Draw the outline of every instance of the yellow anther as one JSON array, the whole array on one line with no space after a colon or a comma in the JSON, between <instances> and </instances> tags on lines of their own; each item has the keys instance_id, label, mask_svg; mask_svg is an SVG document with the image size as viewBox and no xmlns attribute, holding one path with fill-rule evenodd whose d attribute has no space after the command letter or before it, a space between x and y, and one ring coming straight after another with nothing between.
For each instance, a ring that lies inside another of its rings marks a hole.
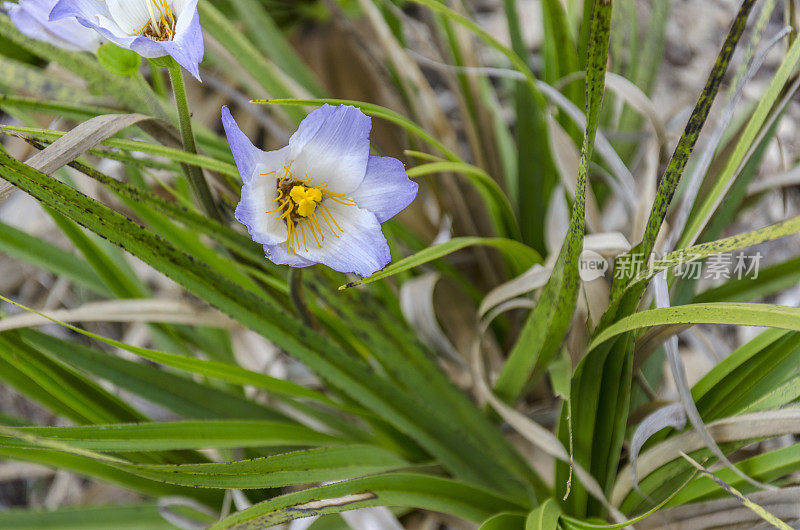
<instances>
[{"instance_id":1,"label":"yellow anther","mask_svg":"<svg viewBox=\"0 0 800 530\"><path fill-rule=\"evenodd\" d=\"M148 0L146 5L151 19L136 34L160 41L172 40L175 35L177 21L177 17L173 12L169 0Z\"/></svg>"},{"instance_id":2,"label":"yellow anther","mask_svg":"<svg viewBox=\"0 0 800 530\"><path fill-rule=\"evenodd\" d=\"M290 201L290 199L287 199L281 203L278 207L272 210L265 212L268 214L275 213L283 210L285 207ZM277 198L280 199L280 198L281 197Z\"/></svg>"},{"instance_id":3,"label":"yellow anther","mask_svg":"<svg viewBox=\"0 0 800 530\"><path fill-rule=\"evenodd\" d=\"M317 205L322 199L322 194L320 190L316 188L307 188L304 186L298 185L293 187L290 193L290 197L297 205L297 214L303 217L309 217L314 214Z\"/></svg>"},{"instance_id":4,"label":"yellow anther","mask_svg":"<svg viewBox=\"0 0 800 530\"><path fill-rule=\"evenodd\" d=\"M277 203L266 214L275 214L279 212L278 219L285 222L287 227L287 245L289 251L308 251L309 243L314 243L321 248L328 232L338 239L344 231L325 202L336 203L346 206L355 206L355 202L344 195L327 189L327 182L316 183L314 178L304 172L305 179L296 178L293 174L289 164L280 170L262 174L267 175L278 173L284 175L276 180L277 196L271 199L271 203ZM306 228L310 230L311 238L306 235Z\"/></svg>"}]
</instances>

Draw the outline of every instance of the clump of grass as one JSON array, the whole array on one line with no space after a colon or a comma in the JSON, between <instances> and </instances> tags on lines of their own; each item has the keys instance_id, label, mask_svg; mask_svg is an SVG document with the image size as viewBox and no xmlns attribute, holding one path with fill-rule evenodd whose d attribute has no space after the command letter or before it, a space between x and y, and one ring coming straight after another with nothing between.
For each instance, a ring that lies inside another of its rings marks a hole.
<instances>
[{"instance_id":1,"label":"clump of grass","mask_svg":"<svg viewBox=\"0 0 800 530\"><path fill-rule=\"evenodd\" d=\"M161 60L124 73L90 53L69 51L23 36L8 17L0 14L3 130L6 134L0 154L0 297L4 303L0 329L0 452L9 474L48 493L1 497L0 528L120 527L129 523L148 528L263 528L313 516L312 528L425 527L469 523L484 529L652 528L674 522L705 528L766 523L783 527L797 519L798 426L800 311L792 304L798 293L795 146L784 131L793 131L800 55L792 3L742 1L737 11L715 13L726 19L696 51L705 80L691 78L680 98L661 93L692 65L670 64L670 20L699 20L710 5L600 0L521 2L509 0L477 13L469 3L360 1L294 3L241 0L198 4L206 45L202 85L183 79L172 64L180 112L176 112ZM373 119L374 154L401 157L422 191L410 209L384 226L394 262L368 279L350 277L320 266L301 270L273 264L232 218L243 184L218 120L221 104L230 104L249 136L266 149L281 148L310 109L324 104L357 106ZM115 507L86 506L100 484ZM43 465L59 473L34 475L21 462ZM528 9L542 22L531 42ZM746 336L750 325L769 329Z\"/></svg>"}]
</instances>

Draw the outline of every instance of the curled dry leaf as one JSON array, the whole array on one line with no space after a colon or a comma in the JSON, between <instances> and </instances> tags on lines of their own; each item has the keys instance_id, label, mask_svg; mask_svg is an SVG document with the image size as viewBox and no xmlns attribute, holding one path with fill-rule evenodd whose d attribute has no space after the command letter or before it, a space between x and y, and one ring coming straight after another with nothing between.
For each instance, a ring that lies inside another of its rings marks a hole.
<instances>
[{"instance_id":1,"label":"curled dry leaf","mask_svg":"<svg viewBox=\"0 0 800 530\"><path fill-rule=\"evenodd\" d=\"M374 508L367 508L351 511L342 512L341 516L352 528L356 528L364 530L403 530L403 527L395 516L391 512L387 507L376 507Z\"/></svg>"},{"instance_id":2,"label":"curled dry leaf","mask_svg":"<svg viewBox=\"0 0 800 530\"><path fill-rule=\"evenodd\" d=\"M494 393L487 382L481 351L483 337L492 320L482 319L478 337L474 342L470 358L470 365L474 383L474 387L480 401L486 402L516 431L529 442L549 455L557 459L570 464L588 492L606 507L614 520L619 523L626 520L625 516L609 502L600 486L591 474L578 463L573 461L569 453L556 436L551 432L504 403Z\"/></svg>"},{"instance_id":3,"label":"curled dry leaf","mask_svg":"<svg viewBox=\"0 0 800 530\"><path fill-rule=\"evenodd\" d=\"M706 427L694 401L688 381L685 366L679 352L677 335L672 335L667 340L665 347L671 373L687 417L695 430L703 440L707 448L725 465L730 468L739 476L754 486L766 489L775 489L775 487L755 481L733 465L727 457L718 446ZM669 291L664 271L654 277L655 305L660 308L670 307Z\"/></svg>"},{"instance_id":4,"label":"curled dry leaf","mask_svg":"<svg viewBox=\"0 0 800 530\"><path fill-rule=\"evenodd\" d=\"M716 421L706 426L708 432L716 443L721 443L762 438L768 438L790 434L800 433L800 408L788 408L780 410L760 412L740 415ZM667 463L679 458L681 452L689 453L705 447L705 443L697 432L690 431L669 438L640 455L637 467L639 477L646 476ZM619 474L611 494L611 502L618 507L633 488L632 475L628 465ZM774 490L768 494L778 494Z\"/></svg>"},{"instance_id":5,"label":"curled dry leaf","mask_svg":"<svg viewBox=\"0 0 800 530\"><path fill-rule=\"evenodd\" d=\"M453 361L460 362L461 358L453 345L438 323L435 312L434 303L434 291L440 277L437 273L428 273L405 282L400 288L399 299L401 310L407 321L417 332L421 340L439 354Z\"/></svg>"},{"instance_id":6,"label":"curled dry leaf","mask_svg":"<svg viewBox=\"0 0 800 530\"><path fill-rule=\"evenodd\" d=\"M193 499L187 497L169 496L158 498L158 512L164 519L182 530L202 530L208 526L202 522L187 515L186 508L210 517L216 519L218 515L213 512L205 505ZM184 508L178 512L174 508Z\"/></svg>"},{"instance_id":7,"label":"curled dry leaf","mask_svg":"<svg viewBox=\"0 0 800 530\"><path fill-rule=\"evenodd\" d=\"M80 124L46 148L27 159L26 164L46 174L50 175L60 168L68 164L87 151L93 148L120 131L130 126L153 118L140 114L122 114L118 115L103 115L92 118Z\"/></svg>"},{"instance_id":8,"label":"curled dry leaf","mask_svg":"<svg viewBox=\"0 0 800 530\"><path fill-rule=\"evenodd\" d=\"M681 456L704 475L712 479L719 486L753 513L774 527L783 530L792 530L792 527L787 524L765 508L759 505L725 482L712 473L686 454L681 453Z\"/></svg>"},{"instance_id":9,"label":"curled dry leaf","mask_svg":"<svg viewBox=\"0 0 800 530\"><path fill-rule=\"evenodd\" d=\"M641 530L654 530L658 528L663 528L665 521L669 522L670 528L684 530L701 530L709 528L730 528L736 525L742 525L749 530L763 527L756 524L763 520L751 510L745 507L741 507L740 501L732 497L665 509L656 517L641 522L636 526ZM788 520L800 518L800 487L788 487L776 492L756 492L748 496L751 501L768 510L777 517ZM770 524L762 528L773 528Z\"/></svg>"},{"instance_id":10,"label":"curled dry leaf","mask_svg":"<svg viewBox=\"0 0 800 530\"><path fill-rule=\"evenodd\" d=\"M495 307L507 301L543 287L547 282L552 271L552 267L537 264L523 274L498 286L488 293L481 302L478 312L479 317L482 318ZM612 257L629 250L631 246L626 237L618 232L591 234L584 237L584 249L595 252L603 257Z\"/></svg>"},{"instance_id":11,"label":"curled dry leaf","mask_svg":"<svg viewBox=\"0 0 800 530\"><path fill-rule=\"evenodd\" d=\"M671 427L677 429L684 429L687 419L683 407L680 403L674 403L660 409L646 417L637 427L631 440L630 455L630 464L631 478L635 489L639 492L639 486L636 466L639 453L644 444L655 434L664 428Z\"/></svg>"}]
</instances>

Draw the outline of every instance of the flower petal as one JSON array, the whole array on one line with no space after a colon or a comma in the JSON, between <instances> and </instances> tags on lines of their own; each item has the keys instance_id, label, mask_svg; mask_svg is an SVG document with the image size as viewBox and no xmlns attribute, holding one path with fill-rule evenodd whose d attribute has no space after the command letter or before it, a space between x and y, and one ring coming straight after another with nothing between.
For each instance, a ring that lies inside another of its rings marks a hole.
<instances>
[{"instance_id":1,"label":"flower petal","mask_svg":"<svg viewBox=\"0 0 800 530\"><path fill-rule=\"evenodd\" d=\"M54 21L73 17L83 26L94 30L108 40L117 45L134 51L147 58L153 58L167 55L163 48L149 38L131 35L118 25L109 11L106 3L95 0L59 0L50 14L50 20Z\"/></svg>"},{"instance_id":2,"label":"flower petal","mask_svg":"<svg viewBox=\"0 0 800 530\"><path fill-rule=\"evenodd\" d=\"M222 121L232 153L241 177L244 183L249 182L256 173L260 165L269 169L261 169L260 172L282 169L287 162L289 151L288 146L276 151L265 152L254 146L248 137L244 134L231 114L226 105L222 109Z\"/></svg>"},{"instance_id":3,"label":"flower petal","mask_svg":"<svg viewBox=\"0 0 800 530\"><path fill-rule=\"evenodd\" d=\"M276 245L264 245L264 250L267 257L274 263L280 265L288 265L294 267L307 267L315 264L315 262L305 259L292 252L287 251L288 242L284 242Z\"/></svg>"},{"instance_id":4,"label":"flower petal","mask_svg":"<svg viewBox=\"0 0 800 530\"><path fill-rule=\"evenodd\" d=\"M84 51L95 52L102 41L101 37L94 31L84 27L75 20L65 20L50 22L49 15L58 0L22 0L18 3L4 2L3 6L14 24L22 34L30 38L46 42L71 51Z\"/></svg>"},{"instance_id":5,"label":"flower petal","mask_svg":"<svg viewBox=\"0 0 800 530\"><path fill-rule=\"evenodd\" d=\"M295 252L303 259L324 264L340 272L352 272L366 278L387 265L391 258L389 246L380 228L380 224L374 214L358 207L339 204L332 201L326 201L326 205L336 222L341 229L336 228L337 237L331 230L319 207L317 215L325 238L318 247L307 228L306 246L300 238L299 246L295 240Z\"/></svg>"},{"instance_id":6,"label":"flower petal","mask_svg":"<svg viewBox=\"0 0 800 530\"><path fill-rule=\"evenodd\" d=\"M277 176L268 173L278 171L286 165L289 152L288 146L278 151L265 152L255 147L241 130L226 106L222 108L222 121L235 160L244 184L241 193L241 200L237 207L235 215L237 220L246 226L253 240L264 245L273 245L287 240L288 233L285 221L278 219L280 212L270 214L266 213L278 207L274 200L278 194L276 184Z\"/></svg>"},{"instance_id":7,"label":"flower petal","mask_svg":"<svg viewBox=\"0 0 800 530\"><path fill-rule=\"evenodd\" d=\"M137 0L133 10L124 3L128 0L109 0L115 2L117 21L106 2L95 0L59 0L50 15L51 21L74 17L84 26L95 30L108 40L121 47L133 50L145 58L154 58L170 55L194 76L199 79L199 64L204 54L203 36L197 11L197 0L188 0L179 16L174 39L170 41L157 41L133 34L140 28L132 29L140 16L141 6L146 10L145 0Z\"/></svg>"},{"instance_id":8,"label":"flower petal","mask_svg":"<svg viewBox=\"0 0 800 530\"><path fill-rule=\"evenodd\" d=\"M299 130L288 140L291 148L292 169L299 175L307 174L319 182L326 181L330 190L347 195L356 190L364 178L369 152L369 136L371 129L371 119L356 107L344 105L338 106L325 105L308 115L300 125Z\"/></svg>"},{"instance_id":9,"label":"flower petal","mask_svg":"<svg viewBox=\"0 0 800 530\"><path fill-rule=\"evenodd\" d=\"M325 121L333 115L336 107L328 104L325 104L308 114L301 122L297 130L291 137L289 142L293 149L295 156L315 136Z\"/></svg>"},{"instance_id":10,"label":"flower petal","mask_svg":"<svg viewBox=\"0 0 800 530\"><path fill-rule=\"evenodd\" d=\"M284 220L279 219L281 212L266 213L273 211L279 206L275 200L279 196L276 184L277 178L273 175L262 175L258 174L244 184L241 193L241 199L235 211L235 216L238 221L246 226L253 240L263 245L273 245L286 241L288 236L287 224ZM273 170L268 169L264 172Z\"/></svg>"},{"instance_id":11,"label":"flower petal","mask_svg":"<svg viewBox=\"0 0 800 530\"><path fill-rule=\"evenodd\" d=\"M187 30L195 15L198 11L197 5L199 0L172 0L171 3L173 12L177 18L176 29L176 34L179 34Z\"/></svg>"},{"instance_id":12,"label":"flower petal","mask_svg":"<svg viewBox=\"0 0 800 530\"><path fill-rule=\"evenodd\" d=\"M418 184L410 180L403 164L400 160L389 157L379 157L371 156L368 162L365 178L357 190L350 196L359 207L370 211L376 215L378 221L382 223L393 217L403 210L416 198L418 190Z\"/></svg>"},{"instance_id":13,"label":"flower petal","mask_svg":"<svg viewBox=\"0 0 800 530\"><path fill-rule=\"evenodd\" d=\"M106 0L107 6L112 18L121 29L126 33L130 35L135 35L147 24L151 21L150 11L148 9L148 2L152 4L152 0Z\"/></svg>"},{"instance_id":14,"label":"flower petal","mask_svg":"<svg viewBox=\"0 0 800 530\"><path fill-rule=\"evenodd\" d=\"M197 4L197 0L171 0L171 4L173 12L176 16L180 17L184 12L187 8L187 6L192 6L188 9L194 9Z\"/></svg>"},{"instance_id":15,"label":"flower petal","mask_svg":"<svg viewBox=\"0 0 800 530\"><path fill-rule=\"evenodd\" d=\"M176 28L175 40L159 42L165 52L174 58L177 62L197 79L200 80L199 65L204 57L204 38L197 8L197 0L192 0L180 16Z\"/></svg>"},{"instance_id":16,"label":"flower petal","mask_svg":"<svg viewBox=\"0 0 800 530\"><path fill-rule=\"evenodd\" d=\"M113 19L105 2L99 2L96 0L59 0L55 5L50 13L49 21L56 21L73 17L83 26L97 31L107 38L111 37L119 38L128 36Z\"/></svg>"}]
</instances>

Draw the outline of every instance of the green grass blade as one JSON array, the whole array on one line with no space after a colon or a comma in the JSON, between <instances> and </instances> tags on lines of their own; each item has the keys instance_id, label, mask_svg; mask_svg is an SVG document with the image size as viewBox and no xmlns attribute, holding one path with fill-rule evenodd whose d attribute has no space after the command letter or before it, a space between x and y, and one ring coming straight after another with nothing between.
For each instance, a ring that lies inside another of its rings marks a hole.
<instances>
[{"instance_id":1,"label":"green grass blade","mask_svg":"<svg viewBox=\"0 0 800 530\"><path fill-rule=\"evenodd\" d=\"M800 331L800 308L773 305L769 304L738 303L705 303L650 310L634 314L623 319L605 329L594 338L589 347L590 352L612 338L631 331L659 326L702 324L721 324L769 327L796 331Z\"/></svg>"},{"instance_id":2,"label":"green grass blade","mask_svg":"<svg viewBox=\"0 0 800 530\"><path fill-rule=\"evenodd\" d=\"M215 220L206 217L195 211L164 200L143 188L129 185L118 181L83 164L73 163L73 167L100 183L124 199L129 199L131 204L141 203L152 209L155 215L161 215L181 223L189 229L204 234L221 243L231 250L257 263L264 262L263 250L261 246L255 243L245 234ZM286 290L285 284L280 286L280 290Z\"/></svg>"},{"instance_id":3,"label":"green grass blade","mask_svg":"<svg viewBox=\"0 0 800 530\"><path fill-rule=\"evenodd\" d=\"M0 519L0 529L7 530L106 530L112 528L116 530L175 530L174 526L161 517L157 504L153 503L141 504L97 506L66 507L51 511L14 509L5 511Z\"/></svg>"},{"instance_id":4,"label":"green grass blade","mask_svg":"<svg viewBox=\"0 0 800 530\"><path fill-rule=\"evenodd\" d=\"M198 419L224 419L228 418L274 420L287 420L286 416L280 414L265 406L230 392L199 383L188 377L183 377L146 364L125 360L110 354L33 330L20 330L20 334L26 342L37 348L52 359L104 380L187 418Z\"/></svg>"},{"instance_id":5,"label":"green grass blade","mask_svg":"<svg viewBox=\"0 0 800 530\"><path fill-rule=\"evenodd\" d=\"M668 270L680 265L704 259L717 254L729 253L770 241L793 235L800 232L800 215L793 218L770 225L766 227L715 241L704 243L672 252L657 260L650 266L636 275L626 289L621 292L610 304L612 310L620 303L628 293L640 288L661 271ZM747 281L754 281L758 279L747 278ZM771 275L767 278L772 281ZM760 270L758 276L762 276Z\"/></svg>"},{"instance_id":6,"label":"green grass blade","mask_svg":"<svg viewBox=\"0 0 800 530\"><path fill-rule=\"evenodd\" d=\"M133 80L114 74L100 65L94 57L85 53L67 51L45 42L31 39L22 35L6 15L0 15L0 35L43 60L57 63L86 81L91 92L109 95L129 110L159 117L163 115L172 116L175 121L178 115L171 103L160 99L141 77ZM197 123L195 129L198 141L203 148L224 159L230 155L227 145L221 137ZM76 97L64 98L68 101L82 101L83 93Z\"/></svg>"},{"instance_id":7,"label":"green grass blade","mask_svg":"<svg viewBox=\"0 0 800 530\"><path fill-rule=\"evenodd\" d=\"M216 489L240 488L245 489L260 489L266 487L280 487L346 479L408 467L408 463L392 452L377 447L365 445L347 445L307 449L265 457L232 462L171 465L159 464L141 464L78 447L60 440L39 437L31 432L0 426L0 435L13 438L32 446L59 451L76 456L88 458L128 473L155 481L181 486Z\"/></svg>"},{"instance_id":8,"label":"green grass blade","mask_svg":"<svg viewBox=\"0 0 800 530\"><path fill-rule=\"evenodd\" d=\"M10 459L35 463L54 468L68 470L86 476L95 478L146 495L154 497L171 496L180 496L192 498L211 506L219 506L223 498L223 493L215 490L176 486L144 478L87 457L46 449L15 448L0 446L0 456ZM4 519L0 517L0 525Z\"/></svg>"},{"instance_id":9,"label":"green grass blade","mask_svg":"<svg viewBox=\"0 0 800 530\"><path fill-rule=\"evenodd\" d=\"M268 421L183 421L176 422L124 424L70 427L25 427L18 430L42 438L51 438L75 447L100 452L126 452L226 448L269 447L315 447L340 443L335 437L315 431L302 425L284 422ZM20 441L13 438L3 437L0 441L0 445L30 447L30 443Z\"/></svg>"},{"instance_id":10,"label":"green grass blade","mask_svg":"<svg viewBox=\"0 0 800 530\"><path fill-rule=\"evenodd\" d=\"M84 79L92 90L110 95L118 101L134 110L148 112L151 106L146 97L141 91L142 86L131 83L130 79L112 73L100 65L93 56L83 53L67 51L45 42L31 39L22 35L11 21L7 15L0 15L0 35L19 45L28 51L45 60L55 62Z\"/></svg>"},{"instance_id":11,"label":"green grass blade","mask_svg":"<svg viewBox=\"0 0 800 530\"><path fill-rule=\"evenodd\" d=\"M537 508L528 514L525 524L525 530L558 530L559 521L563 513L562 509L556 500L551 498L546 500Z\"/></svg>"},{"instance_id":12,"label":"green grass blade","mask_svg":"<svg viewBox=\"0 0 800 530\"><path fill-rule=\"evenodd\" d=\"M742 359L741 349L733 353L735 363L725 363L722 367L726 372L722 378L704 393L704 385L708 384L711 374L718 377L716 368L696 385L692 393L698 407L706 421L710 421L751 411L782 407L794 399L796 394L796 368L800 359L800 334L776 330L768 330L773 332L782 334L779 339L765 347L751 357Z\"/></svg>"},{"instance_id":13,"label":"green grass blade","mask_svg":"<svg viewBox=\"0 0 800 530\"><path fill-rule=\"evenodd\" d=\"M569 230L552 274L535 309L531 312L520 336L502 370L495 386L496 394L508 402L513 402L520 396L537 366L546 366L560 346L572 318L577 300L579 283L578 272L578 259L582 249L585 224L585 192L605 86L605 78L612 7L610 3L599 1L595 3L590 40L590 61L587 79L587 124L584 136L578 179Z\"/></svg>"},{"instance_id":14,"label":"green grass blade","mask_svg":"<svg viewBox=\"0 0 800 530\"><path fill-rule=\"evenodd\" d=\"M518 121L517 125L518 161L518 190L516 194L519 202L520 222L523 239L540 251L544 250L543 213L550 196L548 190L555 185L557 172L549 149L548 132L545 119L546 100L539 90L536 78L523 57L527 57L528 53L522 41L514 0L504 0L510 32L514 49L508 48L475 22L435 0L413 0L446 17L450 20L465 27L487 44L507 57L514 67L525 76L525 84L517 87L516 100Z\"/></svg>"},{"instance_id":15,"label":"green grass blade","mask_svg":"<svg viewBox=\"0 0 800 530\"><path fill-rule=\"evenodd\" d=\"M517 164L518 171L516 196L523 240L541 253L545 253L545 215L552 192L558 182L558 172L550 152L549 133L546 122L547 103L537 89L533 89L530 83L515 85ZM523 40L520 22L518 18L516 0L504 0L504 6L509 28L514 56L526 60L530 52ZM525 75L532 77L528 70ZM484 38L491 46L492 42Z\"/></svg>"},{"instance_id":16,"label":"green grass blade","mask_svg":"<svg viewBox=\"0 0 800 530\"><path fill-rule=\"evenodd\" d=\"M277 396L314 400L327 405L340 406L335 402L321 393L290 381L255 372L227 363L193 358L182 355L162 352L130 345L89 332L48 317L43 314L16 303L0 295L0 300L16 305L25 310L35 313L71 330L112 346L126 350L150 361L191 373L222 380L229 383L245 385L252 385L265 390Z\"/></svg>"},{"instance_id":17,"label":"green grass blade","mask_svg":"<svg viewBox=\"0 0 800 530\"><path fill-rule=\"evenodd\" d=\"M59 116L68 119L72 119L78 121L83 121L101 115L118 113L119 109L58 101L50 101L37 98L30 98L21 96L6 94L0 94L0 107L9 107L28 110L36 112Z\"/></svg>"},{"instance_id":18,"label":"green grass blade","mask_svg":"<svg viewBox=\"0 0 800 530\"><path fill-rule=\"evenodd\" d=\"M513 502L503 498L492 492L447 479L416 474L390 474L347 481L337 484L312 488L303 491L280 496L229 516L211 528L215 530L252 527L252 528L267 527L300 518L328 514L374 506L391 506L427 509L453 515L473 522L479 523L494 514L504 511L519 511L521 507Z\"/></svg>"},{"instance_id":19,"label":"green grass blade","mask_svg":"<svg viewBox=\"0 0 800 530\"><path fill-rule=\"evenodd\" d=\"M649 256L653 249L658 235L681 178L717 95L724 75L743 32L755 0L744 0L722 47L703 90L675 150L659 186L655 201L646 225L643 240L630 251L630 255L642 255ZM629 279L615 279L612 285L612 297L620 293ZM634 307L642 293L638 292L627 305Z\"/></svg>"},{"instance_id":20,"label":"green grass blade","mask_svg":"<svg viewBox=\"0 0 800 530\"><path fill-rule=\"evenodd\" d=\"M238 179L239 175L235 165L205 156L191 153L181 150L138 140L129 140L117 138L111 138L104 141L103 145L127 151L138 152L166 158L175 162L187 164L207 169ZM1 125L0 130L21 134L26 137L44 140L52 140L60 138L67 132L28 127Z\"/></svg>"},{"instance_id":21,"label":"green grass blade","mask_svg":"<svg viewBox=\"0 0 800 530\"><path fill-rule=\"evenodd\" d=\"M521 240L520 230L514 210L506 195L497 183L490 175L480 168L470 164L442 161L417 166L408 170L409 177L414 178L437 173L454 173L462 175L473 184L484 199L494 222L497 233L502 236Z\"/></svg>"},{"instance_id":22,"label":"green grass blade","mask_svg":"<svg viewBox=\"0 0 800 530\"><path fill-rule=\"evenodd\" d=\"M91 423L91 421L71 408L69 404L65 403L39 383L36 378L29 374L22 368L17 367L16 364L6 360L6 355L0 354L0 380L10 388L16 389L19 393L26 396L26 398L42 406L55 414L68 418L78 423Z\"/></svg>"},{"instance_id":23,"label":"green grass blade","mask_svg":"<svg viewBox=\"0 0 800 530\"><path fill-rule=\"evenodd\" d=\"M111 292L118 298L144 298L148 296L148 291L124 260L114 260L111 254L119 252L118 248L106 246L92 234L87 234L75 223L56 212L48 210L57 227L67 236L74 246L83 256L91 268L102 280Z\"/></svg>"},{"instance_id":24,"label":"green grass blade","mask_svg":"<svg viewBox=\"0 0 800 530\"><path fill-rule=\"evenodd\" d=\"M800 257L775 265L760 269L757 278L731 279L720 285L698 293L692 301L696 303L715 302L732 302L749 301L769 296L795 285L800 281Z\"/></svg>"},{"instance_id":25,"label":"green grass blade","mask_svg":"<svg viewBox=\"0 0 800 530\"><path fill-rule=\"evenodd\" d=\"M736 464L742 472L761 481L770 482L795 472L800 468L800 443L792 445L742 460ZM724 495L715 484L706 480L695 480L669 501L666 506L676 506L722 496ZM741 488L749 487L747 483L730 469L720 469L714 472L719 478L734 487Z\"/></svg>"},{"instance_id":26,"label":"green grass blade","mask_svg":"<svg viewBox=\"0 0 800 530\"><path fill-rule=\"evenodd\" d=\"M0 335L0 355L5 363L11 364L29 380L51 396L50 404L57 403L54 412L66 414L72 420L84 423L107 423L121 421L141 421L147 418L117 397L110 393L94 382L75 371L50 359L29 345L23 342L15 332L8 332ZM21 392L26 393L25 388L19 388Z\"/></svg>"},{"instance_id":27,"label":"green grass blade","mask_svg":"<svg viewBox=\"0 0 800 530\"><path fill-rule=\"evenodd\" d=\"M741 166L748 156L757 139L757 137L779 97L800 63L800 42L796 39L786 55L763 96L758 100L758 104L746 127L739 137L736 146L710 191L704 194L700 206L696 208L689 220L682 236L678 243L679 248L690 244L698 238L702 229L739 172Z\"/></svg>"},{"instance_id":28,"label":"green grass blade","mask_svg":"<svg viewBox=\"0 0 800 530\"><path fill-rule=\"evenodd\" d=\"M78 220L88 228L127 250L244 325L258 332L305 363L334 388L348 395L366 408L383 417L402 432L413 437L455 474L478 483L485 483L517 496L524 495L524 485L509 480L508 475L496 461L487 459L479 446L465 439L446 409L440 410L430 404L422 404L412 395L402 391L384 378L378 378L363 362L350 356L331 341L307 327L268 301L229 282L198 261L187 256L119 214L57 181L5 155L0 152L0 174L6 179L65 215Z\"/></svg>"},{"instance_id":29,"label":"green grass blade","mask_svg":"<svg viewBox=\"0 0 800 530\"><path fill-rule=\"evenodd\" d=\"M521 513L501 513L491 517L482 523L478 528L478 530L524 530L525 516Z\"/></svg>"},{"instance_id":30,"label":"green grass blade","mask_svg":"<svg viewBox=\"0 0 800 530\"><path fill-rule=\"evenodd\" d=\"M591 472L604 488L610 487L616 474L626 427L633 372L633 337L621 334L589 351L580 362L573 377L571 396L572 437L564 413L558 431L563 444L573 440L575 449L575 459ZM754 2L750 0L744 0L712 70L702 93L677 146L663 178L641 243L628 254L649 256L678 184L717 94L724 74L743 31ZM596 335L619 319L635 310L644 291L644 284L632 289L622 298L617 298L631 279L614 278L611 296L615 301L605 313L596 330ZM604 511L600 504L589 499L582 485L578 484L574 486L567 502L569 512L576 516L599 515ZM566 466L558 465L556 484L564 484L569 471ZM561 495L563 488L558 488Z\"/></svg>"},{"instance_id":31,"label":"green grass blade","mask_svg":"<svg viewBox=\"0 0 800 530\"><path fill-rule=\"evenodd\" d=\"M37 267L47 270L60 277L66 278L74 284L84 287L98 295L107 296L112 293L103 281L88 265L85 261L64 250L37 237L32 236L9 225L0 222L0 251L7 255L27 262Z\"/></svg>"},{"instance_id":32,"label":"green grass blade","mask_svg":"<svg viewBox=\"0 0 800 530\"><path fill-rule=\"evenodd\" d=\"M415 254L397 261L370 277L355 281L344 285L340 289L350 288L378 281L449 255L461 249L476 246L486 246L493 247L501 251L516 268L516 273L520 274L534 265L541 262L541 258L536 251L520 242L508 239L498 238L460 237L443 243L426 248Z\"/></svg>"},{"instance_id":33,"label":"green grass blade","mask_svg":"<svg viewBox=\"0 0 800 530\"><path fill-rule=\"evenodd\" d=\"M137 475L171 484L203 488L224 489L232 488L255 489L309 484L354 478L408 467L409 464L392 452L377 447L364 445L341 446L317 448L234 462L172 465L148 465L120 464L119 467Z\"/></svg>"},{"instance_id":34,"label":"green grass blade","mask_svg":"<svg viewBox=\"0 0 800 530\"><path fill-rule=\"evenodd\" d=\"M544 58L543 80L550 85L556 85L558 81L580 70L580 61L578 57L577 43L570 27L564 6L560 0L543 0L541 5L544 31L544 38L542 44L542 54ZM571 83L566 89L566 93L574 105L580 106L584 103L582 100L581 83Z\"/></svg>"}]
</instances>

